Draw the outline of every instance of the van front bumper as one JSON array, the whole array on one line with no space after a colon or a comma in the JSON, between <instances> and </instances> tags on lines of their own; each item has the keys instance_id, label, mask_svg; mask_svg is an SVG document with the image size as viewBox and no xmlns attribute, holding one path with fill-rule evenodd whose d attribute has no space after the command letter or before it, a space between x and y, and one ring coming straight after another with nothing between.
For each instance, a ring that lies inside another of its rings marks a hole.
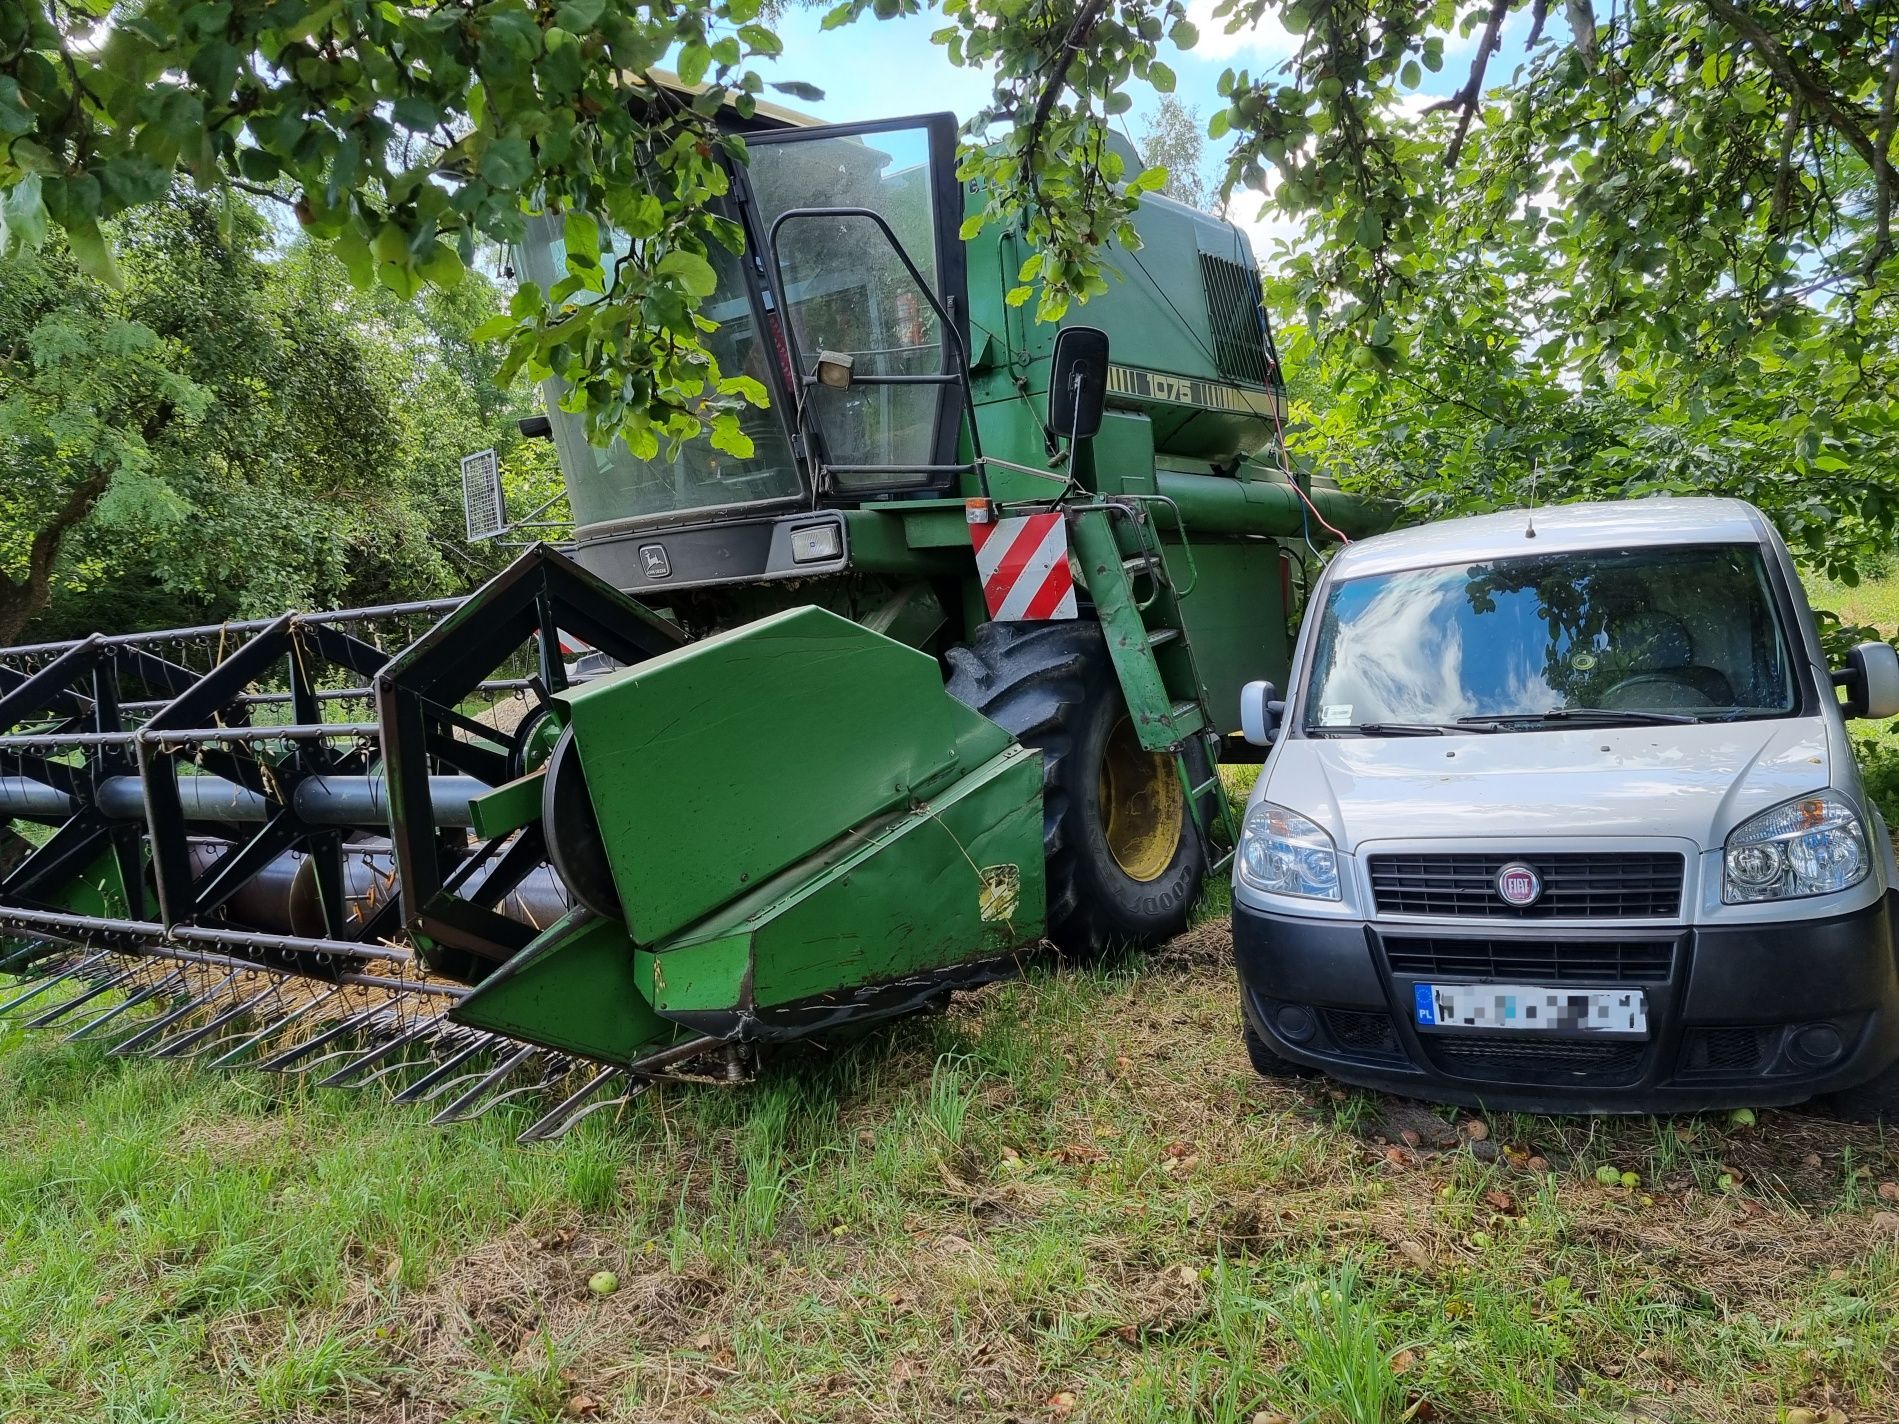
<instances>
[{"instance_id":1,"label":"van front bumper","mask_svg":"<svg viewBox=\"0 0 1899 1424\"><path fill-rule=\"evenodd\" d=\"M1497 928L1450 921L1441 924L1338 922L1279 915L1234 903L1234 943L1244 1011L1254 1029L1276 1054L1363 1087L1497 1110L1591 1113L1657 1113L1789 1104L1860 1084L1899 1058L1899 973L1889 895L1856 912L1820 920L1702 929L1547 929L1539 937L1560 959L1564 943L1645 941L1650 951L1643 979L1577 981L1394 971L1387 942L1465 943L1501 940ZM1414 986L1420 982L1549 984L1564 989L1639 987L1646 996L1648 1033L1640 1039L1514 1030L1421 1029L1413 1020Z\"/></svg>"}]
</instances>

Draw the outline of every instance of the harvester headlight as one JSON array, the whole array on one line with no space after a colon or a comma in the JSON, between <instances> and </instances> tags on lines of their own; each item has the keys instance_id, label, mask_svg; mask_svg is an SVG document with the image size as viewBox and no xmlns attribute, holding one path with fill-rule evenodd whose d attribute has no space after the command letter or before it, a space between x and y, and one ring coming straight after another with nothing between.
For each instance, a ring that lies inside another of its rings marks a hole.
<instances>
[{"instance_id":1,"label":"harvester headlight","mask_svg":"<svg viewBox=\"0 0 1899 1424\"><path fill-rule=\"evenodd\" d=\"M840 533L837 525L828 523L793 529L790 534L791 556L794 563L818 562L837 558L841 551Z\"/></svg>"},{"instance_id":2,"label":"harvester headlight","mask_svg":"<svg viewBox=\"0 0 1899 1424\"><path fill-rule=\"evenodd\" d=\"M1307 817L1274 803L1261 802L1250 810L1243 825L1237 859L1241 879L1250 887L1270 893L1333 901L1340 900L1339 865L1334 844L1327 832Z\"/></svg>"},{"instance_id":3,"label":"harvester headlight","mask_svg":"<svg viewBox=\"0 0 1899 1424\"><path fill-rule=\"evenodd\" d=\"M1748 818L1729 835L1724 850L1723 902L1731 904L1777 900L1838 892L1858 884L1870 871L1870 858L1863 821L1849 802L1832 791L1821 791L1786 802Z\"/></svg>"}]
</instances>

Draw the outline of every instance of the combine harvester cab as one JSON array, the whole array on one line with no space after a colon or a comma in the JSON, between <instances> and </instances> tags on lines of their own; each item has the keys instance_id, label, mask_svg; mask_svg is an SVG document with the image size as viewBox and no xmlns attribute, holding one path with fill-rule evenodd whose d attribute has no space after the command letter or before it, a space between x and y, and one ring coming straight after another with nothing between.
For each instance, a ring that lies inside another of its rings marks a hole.
<instances>
[{"instance_id":1,"label":"combine harvester cab","mask_svg":"<svg viewBox=\"0 0 1899 1424\"><path fill-rule=\"evenodd\" d=\"M1012 970L1044 940L1083 955L1176 933L1220 858L1227 803L1215 776L1245 679L1283 675L1296 554L1325 527L1373 528L1378 513L1251 460L1284 418L1278 372L1244 235L1164 198L1143 204L1144 253L1114 254L1126 277L1086 310L1102 327L1037 328L1006 296L1030 253L1007 231L964 245L953 118L936 116L829 128L756 120L728 214L748 232L746 257L715 256L719 362L764 383L772 406L744 414L748 457L691 446L668 461L589 446L553 388L544 427L558 447L577 528L566 551L536 545L470 599L0 650L0 966L23 980L4 1011L125 1052L300 1072L331 1085L376 1085L454 1121L534 1093L554 1103L522 1136L548 1138L671 1071L742 1075L757 1046L885 1017ZM525 277L551 289L568 272L556 220L540 220L518 258ZM472 535L505 532L498 488L466 468ZM599 675L572 679L560 649L584 641Z\"/></svg>"}]
</instances>

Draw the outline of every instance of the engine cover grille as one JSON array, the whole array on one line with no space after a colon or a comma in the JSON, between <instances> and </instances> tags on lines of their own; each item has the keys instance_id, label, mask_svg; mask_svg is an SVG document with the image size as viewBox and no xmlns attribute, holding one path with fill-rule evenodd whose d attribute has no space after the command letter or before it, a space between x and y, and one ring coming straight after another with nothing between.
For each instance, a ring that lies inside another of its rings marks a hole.
<instances>
[{"instance_id":1,"label":"engine cover grille","mask_svg":"<svg viewBox=\"0 0 1899 1424\"><path fill-rule=\"evenodd\" d=\"M1668 918L1680 914L1684 872L1683 856L1672 852L1486 854L1376 854L1367 860L1377 909L1380 913L1511 919L1569 918ZM1510 905L1496 888L1499 871L1514 862L1530 866L1542 880L1542 893L1528 906Z\"/></svg>"}]
</instances>

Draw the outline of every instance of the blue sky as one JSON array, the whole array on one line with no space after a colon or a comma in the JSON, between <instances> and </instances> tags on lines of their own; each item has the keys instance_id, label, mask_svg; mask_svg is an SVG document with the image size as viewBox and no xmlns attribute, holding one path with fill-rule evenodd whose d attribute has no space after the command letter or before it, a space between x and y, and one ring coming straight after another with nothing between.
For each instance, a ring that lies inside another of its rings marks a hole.
<instances>
[{"instance_id":1,"label":"blue sky","mask_svg":"<svg viewBox=\"0 0 1899 1424\"><path fill-rule=\"evenodd\" d=\"M776 65L760 67L768 77L805 80L826 91L818 103L767 94L788 106L834 122L884 118L946 109L964 119L982 106L990 93L986 73L954 67L929 36L947 22L933 11L887 21L865 20L827 33L820 28L827 5L812 9L789 9L775 27L786 48ZM1212 16L1215 0L1189 0L1189 12L1201 35L1195 50L1183 54L1164 46L1163 57L1178 76L1176 95L1205 121L1221 104L1217 91L1218 76L1228 67L1245 68L1257 75L1273 72L1294 50L1295 40L1273 24L1229 36ZM1425 75L1422 103L1451 93L1466 80L1477 41L1475 35L1446 45L1445 63L1439 73ZM1523 58L1530 17L1521 9L1506 20L1500 52L1491 58L1486 86L1505 82ZM1255 200L1244 194L1235 199L1233 217L1254 231L1256 251L1263 239L1284 234L1282 223L1254 221ZM1127 133L1137 144L1158 96L1136 82L1133 110L1124 117ZM1217 179L1222 146L1209 142L1206 165L1209 176ZM1561 38L1557 15L1549 26Z\"/></svg>"}]
</instances>

